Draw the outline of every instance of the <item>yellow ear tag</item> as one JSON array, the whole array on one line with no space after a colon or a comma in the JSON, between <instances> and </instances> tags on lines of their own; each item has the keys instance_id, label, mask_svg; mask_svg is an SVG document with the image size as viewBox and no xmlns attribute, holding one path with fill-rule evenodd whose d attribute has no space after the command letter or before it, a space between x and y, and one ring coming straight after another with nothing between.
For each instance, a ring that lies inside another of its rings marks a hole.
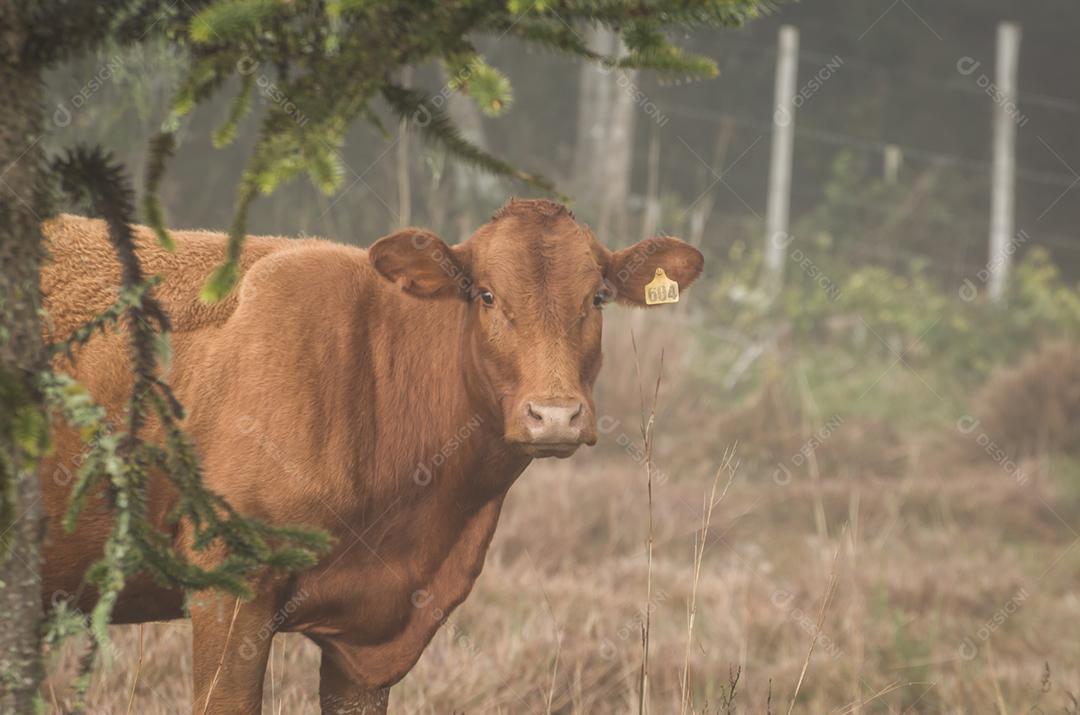
<instances>
[{"instance_id":1,"label":"yellow ear tag","mask_svg":"<svg viewBox=\"0 0 1080 715\"><path fill-rule=\"evenodd\" d=\"M645 300L647 305L675 303L679 302L679 287L677 282L668 278L665 272L662 268L657 268L654 279L645 286Z\"/></svg>"}]
</instances>

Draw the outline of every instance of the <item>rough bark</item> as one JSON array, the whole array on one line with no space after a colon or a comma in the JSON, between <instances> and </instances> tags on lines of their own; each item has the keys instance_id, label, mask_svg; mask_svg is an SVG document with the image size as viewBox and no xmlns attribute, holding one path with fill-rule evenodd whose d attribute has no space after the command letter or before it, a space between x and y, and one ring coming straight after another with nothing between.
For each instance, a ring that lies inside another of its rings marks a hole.
<instances>
[{"instance_id":1,"label":"rough bark","mask_svg":"<svg viewBox=\"0 0 1080 715\"><path fill-rule=\"evenodd\" d=\"M456 161L452 167L455 198L457 209L457 240L465 240L483 220L477 220L476 209L482 206L486 208L499 204L501 191L497 179L488 173ZM484 129L482 115L474 100L460 92L454 91L447 98L447 113L456 127L467 140L486 151L490 149ZM444 79L448 84L451 78L444 73Z\"/></svg>"},{"instance_id":2,"label":"rough bark","mask_svg":"<svg viewBox=\"0 0 1080 715\"><path fill-rule=\"evenodd\" d=\"M611 74L616 70L606 66L598 66L593 63L582 63L579 74L577 132L573 172L576 191L585 199L590 201L595 199L596 188L593 183L597 179L598 171L604 157L604 140L610 120L610 110L612 99L612 87ZM584 31L586 44L597 53L612 54L616 48L617 34L609 30L596 28L589 28Z\"/></svg>"},{"instance_id":3,"label":"rough bark","mask_svg":"<svg viewBox=\"0 0 1080 715\"><path fill-rule=\"evenodd\" d=\"M17 0L0 0L0 479L11 507L0 525L6 547L0 555L0 713L30 713L36 711L42 672L40 653L42 612L39 577L43 526L36 461L47 429L36 378L46 362L37 315L40 304L38 275L42 254L40 223L43 204L41 191L42 155L39 142L42 119L40 69L23 59L26 30L21 27Z\"/></svg>"},{"instance_id":4,"label":"rough bark","mask_svg":"<svg viewBox=\"0 0 1080 715\"><path fill-rule=\"evenodd\" d=\"M628 233L627 212L633 156L634 123L639 95L637 71L584 63L580 73L577 139L575 154L574 181L577 193L596 220L600 240L624 245L634 242ZM593 50L606 55L619 57L626 54L626 49L617 32L607 28L590 28L585 40Z\"/></svg>"},{"instance_id":5,"label":"rough bark","mask_svg":"<svg viewBox=\"0 0 1080 715\"><path fill-rule=\"evenodd\" d=\"M661 210L659 190L660 154L659 128L654 124L650 130L650 139L648 155L647 185L645 199L645 209L642 224L642 241L656 234L659 226Z\"/></svg>"},{"instance_id":6,"label":"rough bark","mask_svg":"<svg viewBox=\"0 0 1080 715\"><path fill-rule=\"evenodd\" d=\"M410 226L412 222L412 197L410 175L410 138L407 118L399 121L399 131L396 149L396 169L398 208L398 229ZM401 86L408 87L412 86L413 72L413 67L407 67L402 70L401 77Z\"/></svg>"}]
</instances>

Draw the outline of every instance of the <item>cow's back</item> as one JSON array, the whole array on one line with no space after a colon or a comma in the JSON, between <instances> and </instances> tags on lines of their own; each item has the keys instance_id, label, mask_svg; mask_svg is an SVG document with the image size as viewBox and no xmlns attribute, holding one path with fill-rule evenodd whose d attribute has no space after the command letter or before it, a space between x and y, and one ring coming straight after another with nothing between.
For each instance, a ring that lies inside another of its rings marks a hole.
<instances>
[{"instance_id":1,"label":"cow's back","mask_svg":"<svg viewBox=\"0 0 1080 715\"><path fill-rule=\"evenodd\" d=\"M45 328L48 339L61 340L115 302L120 281L120 267L104 221L69 215L62 215L43 223L45 243L50 259L41 271L42 291L48 316ZM226 240L225 234L203 231L172 231L177 246L174 252L164 250L149 227L135 226L137 251L145 276L161 275L164 279L154 291L170 316L174 332L184 332L224 322L237 306L236 290L218 304L209 305L199 300L199 292L215 267L224 260ZM277 237L248 237L245 242L240 262L241 274L259 259L272 252L300 243Z\"/></svg>"}]
</instances>

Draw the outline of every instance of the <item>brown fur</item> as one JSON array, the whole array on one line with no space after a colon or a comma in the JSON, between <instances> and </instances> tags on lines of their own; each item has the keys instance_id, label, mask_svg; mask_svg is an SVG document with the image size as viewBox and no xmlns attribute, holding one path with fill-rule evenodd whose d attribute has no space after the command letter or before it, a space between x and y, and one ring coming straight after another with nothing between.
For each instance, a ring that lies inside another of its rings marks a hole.
<instances>
[{"instance_id":1,"label":"brown fur","mask_svg":"<svg viewBox=\"0 0 1080 715\"><path fill-rule=\"evenodd\" d=\"M195 638L195 711L217 713L258 711L269 641L275 631L302 631L324 650L320 689L325 712L385 712L386 689L407 673L446 616L466 597L479 573L507 490L534 456L563 456L596 439L592 386L600 367L601 312L592 304L596 293L641 305L643 287L659 265L685 288L701 272L701 254L678 240L660 237L612 254L558 204L515 200L466 242L450 248L431 233L411 228L383 238L367 251L321 241L257 237L247 239L241 263L243 277L233 297L210 307L197 300L199 289L223 253L224 236L202 232L176 232L177 253L164 252L147 229L139 228L139 253L147 273L165 276L158 294L174 321L173 358L168 379L190 412L185 425L197 444L208 484L242 513L279 524L305 524L328 530L337 540L333 550L318 566L289 578L264 577L253 600L235 606L231 598L199 593L189 603ZM53 261L42 274L53 338L62 338L113 301L119 275L102 222L64 215L43 226ZM80 587L84 569L98 557L111 522L101 505L90 505L72 536L58 527L81 448L77 436L57 425L57 455L42 471L49 525L43 595L48 602L73 593L80 608L94 602ZM92 339L67 366L115 418L122 415L130 381L124 336L112 333ZM182 617L181 597L141 578L128 585L114 614L118 623ZM535 444L527 428L528 404L556 400L580 405L574 444ZM151 487L151 512L162 520L176 495L162 480ZM225 664L210 691L223 651ZM188 549L182 532L176 535L178 548Z\"/></svg>"}]
</instances>

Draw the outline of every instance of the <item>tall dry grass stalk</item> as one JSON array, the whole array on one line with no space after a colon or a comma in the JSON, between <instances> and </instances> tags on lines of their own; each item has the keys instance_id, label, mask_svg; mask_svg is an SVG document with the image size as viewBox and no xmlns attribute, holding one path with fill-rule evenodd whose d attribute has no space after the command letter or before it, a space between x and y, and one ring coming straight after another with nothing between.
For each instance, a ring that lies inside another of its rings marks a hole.
<instances>
[{"instance_id":1,"label":"tall dry grass stalk","mask_svg":"<svg viewBox=\"0 0 1080 715\"><path fill-rule=\"evenodd\" d=\"M288 661L287 658L287 654L288 640L282 637L281 642L281 661L282 665L281 672L281 676L284 677L285 673L285 666ZM277 715L281 715L284 705L285 698L283 696L281 700L277 705L276 710L272 711Z\"/></svg>"},{"instance_id":2,"label":"tall dry grass stalk","mask_svg":"<svg viewBox=\"0 0 1080 715\"><path fill-rule=\"evenodd\" d=\"M858 700L837 711L835 715L852 715L858 711L863 707L896 691L913 684L899 681L893 681L865 700Z\"/></svg>"},{"instance_id":3,"label":"tall dry grass stalk","mask_svg":"<svg viewBox=\"0 0 1080 715\"><path fill-rule=\"evenodd\" d=\"M848 611L852 625L850 630L853 647L853 666L851 670L851 685L855 706L853 711L855 715L862 715L862 701L863 679L866 643L863 630L864 604L860 580L858 576L860 567L859 558L860 511L861 493L855 488L848 496L848 526L847 539L849 572L851 575L849 583Z\"/></svg>"},{"instance_id":4,"label":"tall dry grass stalk","mask_svg":"<svg viewBox=\"0 0 1080 715\"><path fill-rule=\"evenodd\" d=\"M808 439L818 429L821 422L821 412L813 395L806 377L805 370L799 368L796 372L800 395L803 439ZM815 522L819 538L824 542L828 537L828 527L824 502L820 471L816 455L817 449L807 451L807 464L814 495L814 510Z\"/></svg>"},{"instance_id":5,"label":"tall dry grass stalk","mask_svg":"<svg viewBox=\"0 0 1080 715\"><path fill-rule=\"evenodd\" d=\"M276 684L274 659L275 653L275 642L271 639L269 659L270 703L271 701L271 714L276 710Z\"/></svg>"},{"instance_id":6,"label":"tall dry grass stalk","mask_svg":"<svg viewBox=\"0 0 1080 715\"><path fill-rule=\"evenodd\" d=\"M141 673L144 657L144 624L139 624L138 629L138 653L135 671L133 678L125 713L131 715L132 709L134 702L136 690Z\"/></svg>"},{"instance_id":7,"label":"tall dry grass stalk","mask_svg":"<svg viewBox=\"0 0 1080 715\"><path fill-rule=\"evenodd\" d=\"M653 454L657 408L660 388L663 381L664 351L661 350L651 405L647 411L638 350L635 335L630 331L639 396L641 422L640 429L643 442L648 503L647 566L647 595L642 634L642 662L639 683L638 715L647 715L649 704L649 661L651 632L653 559L655 544L653 482L654 465ZM710 493L703 496L702 521L701 532L696 536L692 573L691 596L688 604L686 645L680 688L680 715L684 715L692 704L690 692L690 663L696 615L697 596L708 533L715 507L722 501L733 481L738 465L734 460L736 451L734 446L726 450L714 477ZM721 492L717 495L721 475L726 473L728 477ZM734 701L734 683L730 698Z\"/></svg>"},{"instance_id":8,"label":"tall dry grass stalk","mask_svg":"<svg viewBox=\"0 0 1080 715\"><path fill-rule=\"evenodd\" d=\"M986 639L986 649L990 675L994 689L996 704L998 711L998 715L1008 715L1009 712L1005 702L1000 683L994 658L992 643L992 638Z\"/></svg>"},{"instance_id":9,"label":"tall dry grass stalk","mask_svg":"<svg viewBox=\"0 0 1080 715\"><path fill-rule=\"evenodd\" d=\"M557 636L556 645L556 650L548 692L546 714L551 715L558 674L559 659L561 654L561 636Z\"/></svg>"},{"instance_id":10,"label":"tall dry grass stalk","mask_svg":"<svg viewBox=\"0 0 1080 715\"><path fill-rule=\"evenodd\" d=\"M692 569L692 584L687 616L687 634L680 694L680 715L685 715L688 707L693 708L692 698L690 694L690 662L694 632L697 598L705 549L714 509L724 499L735 477L739 465L734 460L737 446L732 446L725 451L720 467L716 471L709 496L703 495L702 525L699 534L695 536L695 548ZM724 472L729 475L721 493L717 497L717 489L721 476ZM733 701L737 680L737 676L732 679L729 701Z\"/></svg>"},{"instance_id":11,"label":"tall dry grass stalk","mask_svg":"<svg viewBox=\"0 0 1080 715\"><path fill-rule=\"evenodd\" d=\"M652 574L654 547L653 469L653 433L657 403L663 375L664 351L661 350L658 370L651 407L646 419L644 388L641 379L639 355L635 336L631 331L631 336L640 402L641 428L644 451L644 461L646 470L648 499L647 572L647 594L645 619L642 628L642 661L639 686L639 715L646 715L648 707L649 652L651 627L652 581Z\"/></svg>"},{"instance_id":12,"label":"tall dry grass stalk","mask_svg":"<svg viewBox=\"0 0 1080 715\"><path fill-rule=\"evenodd\" d=\"M832 568L819 612L815 627L812 633L809 646L788 708L787 715L792 715L801 688L815 649L816 644L821 633L829 606L835 593L838 580L838 574L837 565L839 557L839 546L834 555Z\"/></svg>"},{"instance_id":13,"label":"tall dry grass stalk","mask_svg":"<svg viewBox=\"0 0 1080 715\"><path fill-rule=\"evenodd\" d=\"M240 598L238 596L235 600L234 608L218 664L205 697L201 715L206 715L210 702L212 693L215 688L221 673L231 637L241 604Z\"/></svg>"}]
</instances>

